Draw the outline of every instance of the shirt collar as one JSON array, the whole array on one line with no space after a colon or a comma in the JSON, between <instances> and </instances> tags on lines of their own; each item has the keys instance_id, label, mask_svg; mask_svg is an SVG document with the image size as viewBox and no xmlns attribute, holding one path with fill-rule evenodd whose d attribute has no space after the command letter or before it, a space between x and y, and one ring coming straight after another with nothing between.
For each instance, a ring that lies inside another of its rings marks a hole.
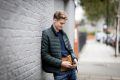
<instances>
[{"instance_id":1,"label":"shirt collar","mask_svg":"<svg viewBox=\"0 0 120 80\"><path fill-rule=\"evenodd\" d=\"M52 25L51 27L55 35L58 36L55 25ZM63 30L62 30L58 31L62 33L63 36L64 32Z\"/></svg>"}]
</instances>

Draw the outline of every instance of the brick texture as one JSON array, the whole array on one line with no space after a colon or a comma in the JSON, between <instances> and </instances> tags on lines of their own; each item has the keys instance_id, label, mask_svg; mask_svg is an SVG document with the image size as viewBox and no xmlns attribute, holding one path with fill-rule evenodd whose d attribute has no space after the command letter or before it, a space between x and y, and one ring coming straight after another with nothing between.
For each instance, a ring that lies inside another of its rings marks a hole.
<instances>
[{"instance_id":1,"label":"brick texture","mask_svg":"<svg viewBox=\"0 0 120 80\"><path fill-rule=\"evenodd\" d=\"M51 25L53 12L54 12L54 0L0 0L0 80L45 80L40 76L42 75L41 71L40 49L41 45L41 38L42 30L49 27Z\"/></svg>"},{"instance_id":2,"label":"brick texture","mask_svg":"<svg viewBox=\"0 0 120 80\"><path fill-rule=\"evenodd\" d=\"M53 75L48 73L45 73L41 68L41 58L40 54L41 50L41 40L42 30L43 30L51 26L52 23L52 19L54 11L59 10L66 10L69 14L69 18L72 14L72 16L67 24L74 24L74 0L0 0L0 80L53 80ZM72 26L68 28L69 25L67 25L66 29L65 30L66 32L70 32L73 31L73 30ZM71 36L71 40L73 37L74 36ZM72 6L69 5L73 4L72 5ZM72 12L71 10L72 8Z\"/></svg>"}]
</instances>

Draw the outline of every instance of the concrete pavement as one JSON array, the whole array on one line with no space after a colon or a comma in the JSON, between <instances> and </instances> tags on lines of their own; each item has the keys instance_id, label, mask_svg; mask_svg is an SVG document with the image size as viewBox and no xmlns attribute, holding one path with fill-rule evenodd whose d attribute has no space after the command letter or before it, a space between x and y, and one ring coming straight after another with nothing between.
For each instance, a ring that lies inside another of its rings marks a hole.
<instances>
[{"instance_id":1,"label":"concrete pavement","mask_svg":"<svg viewBox=\"0 0 120 80\"><path fill-rule=\"evenodd\" d=\"M77 80L120 80L120 59L119 55L117 58L114 57L115 53L114 49L111 47L101 43L99 43L94 40L90 40L89 42L88 40L82 51L80 54L80 57L78 63L78 77L79 79Z\"/></svg>"}]
</instances>

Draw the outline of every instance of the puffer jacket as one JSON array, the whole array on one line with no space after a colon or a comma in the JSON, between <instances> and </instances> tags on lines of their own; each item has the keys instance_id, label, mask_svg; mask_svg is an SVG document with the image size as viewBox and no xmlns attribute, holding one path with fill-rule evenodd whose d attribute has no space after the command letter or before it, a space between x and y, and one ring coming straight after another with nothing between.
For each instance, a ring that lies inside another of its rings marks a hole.
<instances>
[{"instance_id":1,"label":"puffer jacket","mask_svg":"<svg viewBox=\"0 0 120 80\"><path fill-rule=\"evenodd\" d=\"M57 35L57 34L53 26L53 24L51 27L46 30L43 31L42 34L41 48L41 52L42 66L43 70L50 73L57 73L60 71L61 65L61 61L62 63L61 58L62 58L61 53L61 46L59 38ZM75 59L76 57L71 46L68 38L65 32L62 30L63 39L65 43L65 46L69 53L72 57L72 59Z\"/></svg>"}]
</instances>

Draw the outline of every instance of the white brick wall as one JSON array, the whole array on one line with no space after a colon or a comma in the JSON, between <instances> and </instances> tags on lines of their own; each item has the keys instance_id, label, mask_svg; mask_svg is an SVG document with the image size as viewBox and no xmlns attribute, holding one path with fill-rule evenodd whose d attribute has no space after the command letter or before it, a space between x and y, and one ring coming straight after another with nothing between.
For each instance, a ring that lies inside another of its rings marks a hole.
<instances>
[{"instance_id":1,"label":"white brick wall","mask_svg":"<svg viewBox=\"0 0 120 80\"><path fill-rule=\"evenodd\" d=\"M41 40L42 30L43 30L51 26L52 22L53 14L55 10L64 9L65 7L63 3L64 3L64 0L0 0L0 80L53 80L52 74L47 74L42 71L41 68L40 52L41 46ZM69 0L68 0L66 1L71 1Z\"/></svg>"},{"instance_id":2,"label":"white brick wall","mask_svg":"<svg viewBox=\"0 0 120 80\"><path fill-rule=\"evenodd\" d=\"M41 35L42 29L46 28L46 27L51 25L53 12L54 12L54 4L53 0L12 0L0 0L0 80L42 80L41 77L41 64L40 59Z\"/></svg>"},{"instance_id":3,"label":"white brick wall","mask_svg":"<svg viewBox=\"0 0 120 80\"><path fill-rule=\"evenodd\" d=\"M75 10L75 7L74 0L65 0L65 10L68 14L68 19L66 25L65 24L66 28L65 26L64 29L66 32L70 40L70 42L73 48L74 46L74 34L75 20L75 12L74 14Z\"/></svg>"}]
</instances>

